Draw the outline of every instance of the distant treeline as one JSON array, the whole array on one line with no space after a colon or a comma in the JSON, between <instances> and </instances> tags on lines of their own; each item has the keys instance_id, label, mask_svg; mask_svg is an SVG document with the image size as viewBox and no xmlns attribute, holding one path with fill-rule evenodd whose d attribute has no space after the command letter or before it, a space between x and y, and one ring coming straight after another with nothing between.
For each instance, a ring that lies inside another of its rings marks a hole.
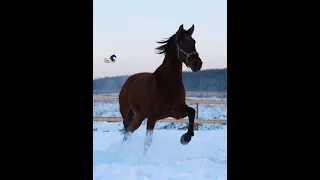
<instances>
[{"instance_id":1,"label":"distant treeline","mask_svg":"<svg viewBox=\"0 0 320 180\"><path fill-rule=\"evenodd\" d=\"M226 68L224 69L215 69L203 70L195 73L191 72L183 72L183 80L185 87L186 90L203 90L222 91L226 91L227 89L227 70ZM125 82L129 76L117 76L113 77L109 77L94 79L93 82L93 90L119 90Z\"/></svg>"}]
</instances>

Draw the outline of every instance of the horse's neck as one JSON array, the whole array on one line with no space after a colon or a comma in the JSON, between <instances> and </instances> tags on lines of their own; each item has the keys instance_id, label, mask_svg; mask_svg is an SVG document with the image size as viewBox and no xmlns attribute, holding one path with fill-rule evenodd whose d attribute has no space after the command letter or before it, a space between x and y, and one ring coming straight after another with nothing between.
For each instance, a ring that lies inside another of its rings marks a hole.
<instances>
[{"instance_id":1,"label":"horse's neck","mask_svg":"<svg viewBox=\"0 0 320 180\"><path fill-rule=\"evenodd\" d=\"M162 85L167 85L167 88L174 88L178 89L182 84L183 86L182 79L182 63L179 61L175 59L173 59L169 57L165 57L163 63L160 65L155 73L161 78Z\"/></svg>"}]
</instances>

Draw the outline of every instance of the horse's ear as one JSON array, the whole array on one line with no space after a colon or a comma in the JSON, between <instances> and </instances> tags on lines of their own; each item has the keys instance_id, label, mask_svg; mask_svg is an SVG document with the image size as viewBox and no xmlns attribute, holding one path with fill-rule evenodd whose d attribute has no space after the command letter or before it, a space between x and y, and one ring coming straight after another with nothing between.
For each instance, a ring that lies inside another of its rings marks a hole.
<instances>
[{"instance_id":1,"label":"horse's ear","mask_svg":"<svg viewBox=\"0 0 320 180\"><path fill-rule=\"evenodd\" d=\"M191 36L193 34L194 30L194 23L189 30L188 28L188 32Z\"/></svg>"},{"instance_id":2,"label":"horse's ear","mask_svg":"<svg viewBox=\"0 0 320 180\"><path fill-rule=\"evenodd\" d=\"M183 24L181 24L178 31L181 32L185 31L184 30Z\"/></svg>"}]
</instances>

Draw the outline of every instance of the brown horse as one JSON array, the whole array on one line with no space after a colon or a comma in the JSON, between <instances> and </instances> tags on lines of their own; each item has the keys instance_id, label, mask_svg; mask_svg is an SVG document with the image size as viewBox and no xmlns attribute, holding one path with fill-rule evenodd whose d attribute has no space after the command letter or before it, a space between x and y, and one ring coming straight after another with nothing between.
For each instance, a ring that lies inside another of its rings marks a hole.
<instances>
[{"instance_id":1,"label":"brown horse","mask_svg":"<svg viewBox=\"0 0 320 180\"><path fill-rule=\"evenodd\" d=\"M144 145L145 145L144 152L145 154L151 143L153 130L157 120L172 117L176 119L180 119L188 116L189 120L188 130L187 133L183 134L180 140L181 144L185 145L189 143L193 135L195 112L194 108L190 107L185 103L186 93L182 78L182 62L194 72L201 70L202 62L196 50L195 45L196 41L192 37L194 30L194 24L189 30L184 30L183 25L181 25L176 33L166 40L164 40L156 43L164 44L155 49L158 50L158 54L166 54L162 63L153 73L138 73L129 77L121 89L119 97L120 112L123 118L123 123L124 127L122 131L124 134L123 142L128 141L134 131L139 128L142 122L147 118L147 130Z\"/></svg>"}]
</instances>

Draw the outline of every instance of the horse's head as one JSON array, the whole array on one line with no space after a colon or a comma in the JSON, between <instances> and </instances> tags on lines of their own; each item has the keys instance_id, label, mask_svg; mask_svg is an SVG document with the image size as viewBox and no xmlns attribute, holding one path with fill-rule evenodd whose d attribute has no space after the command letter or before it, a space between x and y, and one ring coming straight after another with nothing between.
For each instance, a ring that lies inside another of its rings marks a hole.
<instances>
[{"instance_id":1,"label":"horse's head","mask_svg":"<svg viewBox=\"0 0 320 180\"><path fill-rule=\"evenodd\" d=\"M197 51L196 50L195 45L196 41L192 38L192 35L194 31L194 24L190 29L186 30L185 31L183 25L181 25L176 33L175 38L175 42L177 49L177 55L179 60L185 63L186 66L191 68L192 71L195 72L200 70L202 66L202 61Z\"/></svg>"}]
</instances>

